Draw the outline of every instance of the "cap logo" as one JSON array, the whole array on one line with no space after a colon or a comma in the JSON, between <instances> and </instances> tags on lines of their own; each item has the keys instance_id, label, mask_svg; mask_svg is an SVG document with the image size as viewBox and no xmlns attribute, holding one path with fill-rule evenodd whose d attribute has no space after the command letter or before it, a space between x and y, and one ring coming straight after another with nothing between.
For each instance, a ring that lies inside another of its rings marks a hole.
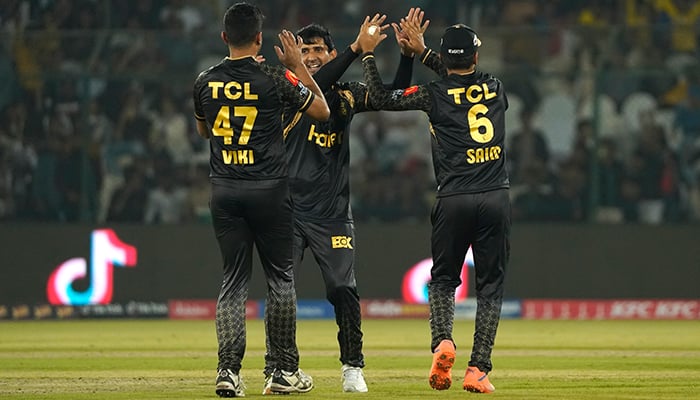
<instances>
[{"instance_id":1,"label":"cap logo","mask_svg":"<svg viewBox=\"0 0 700 400\"><path fill-rule=\"evenodd\" d=\"M449 49L447 50L449 54L463 54L465 52L464 49Z\"/></svg>"}]
</instances>

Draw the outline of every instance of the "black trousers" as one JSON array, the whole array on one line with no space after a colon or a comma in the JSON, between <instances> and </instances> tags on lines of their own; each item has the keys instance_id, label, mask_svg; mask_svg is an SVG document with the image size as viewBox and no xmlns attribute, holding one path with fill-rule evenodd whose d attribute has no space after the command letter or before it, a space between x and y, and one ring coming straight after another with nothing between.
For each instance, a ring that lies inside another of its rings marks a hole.
<instances>
[{"instance_id":1,"label":"black trousers","mask_svg":"<svg viewBox=\"0 0 700 400\"><path fill-rule=\"evenodd\" d=\"M354 264L356 244L354 226L353 222L330 222L318 223L295 219L294 226L294 243L293 256L295 267L301 266L305 248L309 248L320 269L325 285L327 299L334 307L336 322L339 330L337 337L340 349L340 363L358 367L364 367L364 359L362 351L361 310L356 281Z\"/></svg>"},{"instance_id":2,"label":"black trousers","mask_svg":"<svg viewBox=\"0 0 700 400\"><path fill-rule=\"evenodd\" d=\"M486 373L492 369L490 357L500 316L506 268L510 255L511 210L508 189L501 189L492 191L473 194L461 194L437 198L431 215L432 229L431 243L433 262L429 286L431 338L431 348L435 348L444 339L453 339L452 334L454 315L454 296L456 287L461 284L460 274L468 247L472 246L475 268L475 287L477 302L477 308L473 346L470 364L478 367Z\"/></svg>"},{"instance_id":3,"label":"black trousers","mask_svg":"<svg viewBox=\"0 0 700 400\"><path fill-rule=\"evenodd\" d=\"M308 247L320 270L324 281L327 300L333 305L338 329L337 339L339 344L341 363L357 367L364 367L363 344L363 334L361 328L361 308L357 289L354 264L356 243L353 223L344 221L312 222L295 218L294 225L294 236L293 257L295 268L299 268L303 259L305 251ZM271 373L273 366L268 363L265 369L266 374Z\"/></svg>"},{"instance_id":4,"label":"black trousers","mask_svg":"<svg viewBox=\"0 0 700 400\"><path fill-rule=\"evenodd\" d=\"M210 203L214 231L219 245L223 261L223 280L217 304L216 323L219 352L219 368L227 368L239 372L246 345L245 304L248 297L248 284L251 278L253 247L256 246L267 282L267 293L265 313L266 341L270 347L266 355L276 367L289 371L295 371L298 367L299 357L296 342L296 295L294 283L292 253L292 215L287 179L280 180L213 182Z\"/></svg>"}]
</instances>

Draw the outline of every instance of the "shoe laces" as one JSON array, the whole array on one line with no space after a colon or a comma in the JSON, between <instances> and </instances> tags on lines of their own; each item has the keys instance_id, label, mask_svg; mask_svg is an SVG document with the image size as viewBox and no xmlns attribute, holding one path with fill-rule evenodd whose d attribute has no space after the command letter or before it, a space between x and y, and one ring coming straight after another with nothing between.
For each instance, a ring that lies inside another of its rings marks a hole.
<instances>
[{"instance_id":1,"label":"shoe laces","mask_svg":"<svg viewBox=\"0 0 700 400\"><path fill-rule=\"evenodd\" d=\"M342 369L342 371L343 379L347 381L356 381L363 377L362 369L358 367L348 366L350 365L344 365Z\"/></svg>"},{"instance_id":2,"label":"shoe laces","mask_svg":"<svg viewBox=\"0 0 700 400\"><path fill-rule=\"evenodd\" d=\"M218 377L224 380L229 380L236 389L245 390L246 386L242 377L238 374L234 373L229 369L219 370Z\"/></svg>"},{"instance_id":3,"label":"shoe laces","mask_svg":"<svg viewBox=\"0 0 700 400\"><path fill-rule=\"evenodd\" d=\"M291 371L279 370L282 377L288 382L293 385L299 385L308 386L313 384L313 381L311 377L303 372L300 368L295 371ZM296 381L296 383L289 382L288 378L294 378Z\"/></svg>"},{"instance_id":4,"label":"shoe laces","mask_svg":"<svg viewBox=\"0 0 700 400\"><path fill-rule=\"evenodd\" d=\"M298 378L299 380L303 382L308 383L312 381L312 378L308 375L304 373L301 369L298 369L295 374Z\"/></svg>"}]
</instances>

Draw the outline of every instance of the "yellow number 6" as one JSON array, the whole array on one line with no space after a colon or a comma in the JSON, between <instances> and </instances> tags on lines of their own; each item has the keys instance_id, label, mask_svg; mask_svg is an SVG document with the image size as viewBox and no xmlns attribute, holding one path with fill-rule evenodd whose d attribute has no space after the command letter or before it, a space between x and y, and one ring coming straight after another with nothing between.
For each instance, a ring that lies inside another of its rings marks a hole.
<instances>
[{"instance_id":1,"label":"yellow number 6","mask_svg":"<svg viewBox=\"0 0 700 400\"><path fill-rule=\"evenodd\" d=\"M470 128L470 135L472 139L479 143L488 143L493 139L494 133L494 129L492 123L488 118L484 116L488 111L488 107L482 104L476 104L468 110L468 121Z\"/></svg>"}]
</instances>

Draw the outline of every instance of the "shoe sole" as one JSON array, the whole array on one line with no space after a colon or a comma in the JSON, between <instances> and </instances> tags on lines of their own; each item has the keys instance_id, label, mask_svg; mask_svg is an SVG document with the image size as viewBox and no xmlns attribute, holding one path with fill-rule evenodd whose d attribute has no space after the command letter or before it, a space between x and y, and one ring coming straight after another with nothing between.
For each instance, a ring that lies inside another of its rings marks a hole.
<instances>
[{"instance_id":1,"label":"shoe sole","mask_svg":"<svg viewBox=\"0 0 700 400\"><path fill-rule=\"evenodd\" d=\"M463 390L474 393L491 393L495 391L495 387L489 382L487 377L484 374L481 379L478 379L476 383L472 380L469 382L463 382Z\"/></svg>"},{"instance_id":2,"label":"shoe sole","mask_svg":"<svg viewBox=\"0 0 700 400\"><path fill-rule=\"evenodd\" d=\"M343 392L348 393L364 393L368 392L368 388L366 385L363 387L359 387L355 386L351 387L344 387L342 388Z\"/></svg>"},{"instance_id":3,"label":"shoe sole","mask_svg":"<svg viewBox=\"0 0 700 400\"><path fill-rule=\"evenodd\" d=\"M290 387L278 385L277 386L273 383L270 388L270 391L274 394L279 394L302 393L306 393L312 390L313 386L303 390L295 387Z\"/></svg>"},{"instance_id":4,"label":"shoe sole","mask_svg":"<svg viewBox=\"0 0 700 400\"><path fill-rule=\"evenodd\" d=\"M474 393L491 393L496 390L492 390L484 389L480 387L472 385L464 385L463 388L466 391Z\"/></svg>"},{"instance_id":5,"label":"shoe sole","mask_svg":"<svg viewBox=\"0 0 700 400\"><path fill-rule=\"evenodd\" d=\"M270 395L285 394L289 394L287 393L277 393L272 391L270 387L266 386L263 390L262 395Z\"/></svg>"},{"instance_id":6,"label":"shoe sole","mask_svg":"<svg viewBox=\"0 0 700 400\"><path fill-rule=\"evenodd\" d=\"M364 393L368 392L368 389L356 389L358 388L346 389L344 387L343 392L346 393Z\"/></svg>"},{"instance_id":7,"label":"shoe sole","mask_svg":"<svg viewBox=\"0 0 700 400\"><path fill-rule=\"evenodd\" d=\"M216 393L219 397L226 398L232 398L237 397L236 394L235 390L229 389L216 389Z\"/></svg>"},{"instance_id":8,"label":"shoe sole","mask_svg":"<svg viewBox=\"0 0 700 400\"><path fill-rule=\"evenodd\" d=\"M270 391L263 392L263 395L288 395L292 393L293 392L284 392L274 391L270 390Z\"/></svg>"},{"instance_id":9,"label":"shoe sole","mask_svg":"<svg viewBox=\"0 0 700 400\"><path fill-rule=\"evenodd\" d=\"M445 390L450 388L452 381L450 372L455 362L455 352L441 352L437 359L433 361L433 365L429 379L430 387L436 390Z\"/></svg>"}]
</instances>

